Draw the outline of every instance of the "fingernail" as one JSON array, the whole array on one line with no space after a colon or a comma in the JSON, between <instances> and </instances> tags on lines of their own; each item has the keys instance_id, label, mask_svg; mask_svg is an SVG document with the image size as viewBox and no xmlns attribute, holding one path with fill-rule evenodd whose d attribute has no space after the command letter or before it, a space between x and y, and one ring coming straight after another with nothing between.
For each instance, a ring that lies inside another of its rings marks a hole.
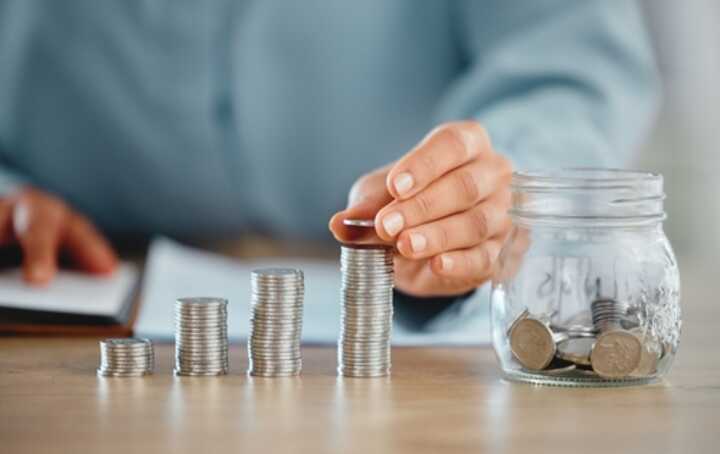
<instances>
[{"instance_id":1,"label":"fingernail","mask_svg":"<svg viewBox=\"0 0 720 454\"><path fill-rule=\"evenodd\" d=\"M414 180L411 174L404 172L397 175L394 180L394 185L395 189L399 195L403 195L410 191L414 184Z\"/></svg>"},{"instance_id":2,"label":"fingernail","mask_svg":"<svg viewBox=\"0 0 720 454\"><path fill-rule=\"evenodd\" d=\"M409 236L411 247L414 252L419 252L423 251L426 247L427 243L427 239L424 235L417 233L411 233Z\"/></svg>"},{"instance_id":3,"label":"fingernail","mask_svg":"<svg viewBox=\"0 0 720 454\"><path fill-rule=\"evenodd\" d=\"M454 262L451 257L450 257L446 255L443 255L439 258L441 258L441 266L443 271L451 271L454 265Z\"/></svg>"},{"instance_id":4,"label":"fingernail","mask_svg":"<svg viewBox=\"0 0 720 454\"><path fill-rule=\"evenodd\" d=\"M382 222L385 230L388 235L393 236L397 235L402 229L404 224L404 220L401 214L397 212L393 212L385 216Z\"/></svg>"}]
</instances>

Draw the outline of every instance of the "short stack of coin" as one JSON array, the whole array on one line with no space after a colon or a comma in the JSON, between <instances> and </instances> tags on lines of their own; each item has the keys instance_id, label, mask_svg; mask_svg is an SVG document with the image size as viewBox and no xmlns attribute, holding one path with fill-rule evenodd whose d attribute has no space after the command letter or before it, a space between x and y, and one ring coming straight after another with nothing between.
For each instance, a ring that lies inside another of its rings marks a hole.
<instances>
[{"instance_id":1,"label":"short stack of coin","mask_svg":"<svg viewBox=\"0 0 720 454\"><path fill-rule=\"evenodd\" d=\"M391 366L391 338L393 307L393 255L391 249L383 246L356 246L344 245L341 249L342 295L342 320L340 338L338 342L338 373L343 376L356 377L377 377L389 375Z\"/></svg>"},{"instance_id":2,"label":"short stack of coin","mask_svg":"<svg viewBox=\"0 0 720 454\"><path fill-rule=\"evenodd\" d=\"M202 297L184 298L176 300L175 309L175 374L183 376L210 376L227 374L228 368L227 307L227 300L222 298Z\"/></svg>"},{"instance_id":3,"label":"short stack of coin","mask_svg":"<svg viewBox=\"0 0 720 454\"><path fill-rule=\"evenodd\" d=\"M100 366L97 370L98 376L113 377L134 377L147 375L152 373L154 366L154 353L151 341L147 339L125 338L111 338L100 341L100 349L101 357Z\"/></svg>"},{"instance_id":4,"label":"short stack of coin","mask_svg":"<svg viewBox=\"0 0 720 454\"><path fill-rule=\"evenodd\" d=\"M267 268L253 271L251 275L252 300L251 329L248 340L249 374L256 376L273 377L299 375L302 368L302 357L300 348L303 316L304 290L304 276L301 270L285 268Z\"/></svg>"}]
</instances>

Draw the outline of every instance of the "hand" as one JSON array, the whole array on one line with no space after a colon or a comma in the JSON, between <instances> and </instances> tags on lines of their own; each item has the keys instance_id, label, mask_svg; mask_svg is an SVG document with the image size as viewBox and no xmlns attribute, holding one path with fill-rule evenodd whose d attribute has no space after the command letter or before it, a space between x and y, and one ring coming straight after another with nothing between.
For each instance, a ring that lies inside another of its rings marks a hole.
<instances>
[{"instance_id":1,"label":"hand","mask_svg":"<svg viewBox=\"0 0 720 454\"><path fill-rule=\"evenodd\" d=\"M50 282L57 271L59 251L66 251L80 268L91 273L101 274L113 272L118 259L109 244L94 227L89 220L74 211L59 199L43 191L27 187L16 194L0 199L0 247L18 244L22 250L24 279L31 284L44 285Z\"/></svg>"},{"instance_id":2,"label":"hand","mask_svg":"<svg viewBox=\"0 0 720 454\"><path fill-rule=\"evenodd\" d=\"M395 259L396 288L415 296L442 296L462 294L479 286L491 277L494 264L511 225L507 212L511 199L509 186L512 170L508 160L493 150L487 134L480 124L473 120L443 125L430 132L415 148L395 163L377 170L360 178L350 191L348 208L336 214L330 221L330 229L340 242L371 241L358 228L343 226L343 220L350 218L375 218L375 235L382 241L395 246L398 252Z\"/></svg>"}]
</instances>

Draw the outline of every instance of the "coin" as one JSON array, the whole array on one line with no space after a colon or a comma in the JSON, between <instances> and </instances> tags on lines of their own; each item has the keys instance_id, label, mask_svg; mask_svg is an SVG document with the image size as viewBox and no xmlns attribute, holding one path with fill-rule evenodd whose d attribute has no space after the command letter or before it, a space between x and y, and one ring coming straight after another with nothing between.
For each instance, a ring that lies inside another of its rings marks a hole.
<instances>
[{"instance_id":1,"label":"coin","mask_svg":"<svg viewBox=\"0 0 720 454\"><path fill-rule=\"evenodd\" d=\"M374 220L368 219L344 219L343 224L347 226L356 227L373 228L374 226Z\"/></svg>"},{"instance_id":2,"label":"coin","mask_svg":"<svg viewBox=\"0 0 720 454\"><path fill-rule=\"evenodd\" d=\"M393 307L392 303L394 279L392 250L385 246L356 246L342 245L341 250L341 269L342 277L340 334L338 344L338 373L347 376L364 377L383 376L388 374L390 369L390 347L392 328Z\"/></svg>"},{"instance_id":3,"label":"coin","mask_svg":"<svg viewBox=\"0 0 720 454\"><path fill-rule=\"evenodd\" d=\"M599 336L592 350L591 357L591 362L593 370L599 375L604 378L621 378L630 375L638 366L640 362L642 353L642 346L640 340L634 335L626 331L618 329L604 332Z\"/></svg>"},{"instance_id":4,"label":"coin","mask_svg":"<svg viewBox=\"0 0 720 454\"><path fill-rule=\"evenodd\" d=\"M229 364L228 357L229 349L227 335L227 300L222 298L210 297L177 298L175 305L175 366L174 373L179 376L215 376L227 373Z\"/></svg>"},{"instance_id":5,"label":"coin","mask_svg":"<svg viewBox=\"0 0 720 454\"><path fill-rule=\"evenodd\" d=\"M526 368L532 370L542 370L550 363L555 355L556 349L556 344L553 338L553 334L549 327L539 320L529 317L519 320L512 328L510 335L510 343L511 351L520 364Z\"/></svg>"},{"instance_id":6,"label":"coin","mask_svg":"<svg viewBox=\"0 0 720 454\"><path fill-rule=\"evenodd\" d=\"M561 359L580 365L591 365L590 355L593 347L596 341L595 334L583 331L575 331L573 332L563 332L564 336L562 340L556 341L556 356Z\"/></svg>"},{"instance_id":7,"label":"coin","mask_svg":"<svg viewBox=\"0 0 720 454\"><path fill-rule=\"evenodd\" d=\"M275 377L297 375L301 372L302 360L300 345L302 329L304 297L304 276L301 270L289 268L267 268L253 271L251 275L251 300L250 333L247 344L249 360L248 374L266 377Z\"/></svg>"},{"instance_id":8,"label":"coin","mask_svg":"<svg viewBox=\"0 0 720 454\"><path fill-rule=\"evenodd\" d=\"M100 364L97 370L97 375L101 377L139 377L152 373L154 366L154 353L151 341L147 339L127 338L111 338L100 341Z\"/></svg>"},{"instance_id":9,"label":"coin","mask_svg":"<svg viewBox=\"0 0 720 454\"><path fill-rule=\"evenodd\" d=\"M640 341L642 346L641 351L641 357L638 366L632 373L633 376L639 377L652 376L657 372L657 368L662 352L662 347L660 343L655 337L650 334L646 334L641 328L638 327L630 330Z\"/></svg>"}]
</instances>

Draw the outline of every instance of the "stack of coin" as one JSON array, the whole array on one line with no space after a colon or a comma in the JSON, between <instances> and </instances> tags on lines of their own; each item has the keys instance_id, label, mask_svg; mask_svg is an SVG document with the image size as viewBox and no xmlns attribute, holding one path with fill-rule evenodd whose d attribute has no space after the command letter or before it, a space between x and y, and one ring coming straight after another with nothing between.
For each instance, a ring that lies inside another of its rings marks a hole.
<instances>
[{"instance_id":1,"label":"stack of coin","mask_svg":"<svg viewBox=\"0 0 720 454\"><path fill-rule=\"evenodd\" d=\"M391 366L391 358L390 347L393 309L393 254L391 249L383 246L356 246L344 245L341 249L342 295L342 321L340 337L338 344L338 373L345 376L356 377L376 377L389 375Z\"/></svg>"},{"instance_id":2,"label":"stack of coin","mask_svg":"<svg viewBox=\"0 0 720 454\"><path fill-rule=\"evenodd\" d=\"M300 346L301 339L304 295L304 276L302 271L296 269L270 268L253 271L251 275L252 300L251 329L248 340L249 374L256 376L274 377L298 375L301 371L302 361Z\"/></svg>"},{"instance_id":3,"label":"stack of coin","mask_svg":"<svg viewBox=\"0 0 720 454\"><path fill-rule=\"evenodd\" d=\"M210 376L227 374L228 368L227 311L227 300L222 298L202 297L184 298L176 300L175 311L176 320L175 329L175 374L185 376Z\"/></svg>"},{"instance_id":4,"label":"stack of coin","mask_svg":"<svg viewBox=\"0 0 720 454\"><path fill-rule=\"evenodd\" d=\"M100 366L97 370L98 376L113 377L132 377L148 375L152 373L154 366L154 353L152 343L147 339L125 338L111 338L100 341L100 349L101 357Z\"/></svg>"}]
</instances>

